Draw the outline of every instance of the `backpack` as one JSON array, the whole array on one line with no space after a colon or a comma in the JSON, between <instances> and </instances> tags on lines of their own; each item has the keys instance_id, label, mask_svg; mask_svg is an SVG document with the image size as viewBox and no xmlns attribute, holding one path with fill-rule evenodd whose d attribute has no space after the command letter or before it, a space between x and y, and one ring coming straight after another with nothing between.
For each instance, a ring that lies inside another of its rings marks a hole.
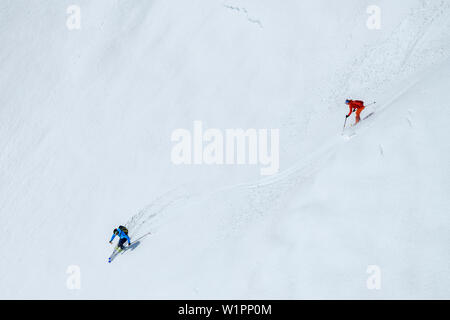
<instances>
[{"instance_id":1,"label":"backpack","mask_svg":"<svg viewBox=\"0 0 450 320\"><path fill-rule=\"evenodd\" d=\"M128 234L128 229L127 228L123 226L119 226L119 229L123 231L127 236Z\"/></svg>"}]
</instances>

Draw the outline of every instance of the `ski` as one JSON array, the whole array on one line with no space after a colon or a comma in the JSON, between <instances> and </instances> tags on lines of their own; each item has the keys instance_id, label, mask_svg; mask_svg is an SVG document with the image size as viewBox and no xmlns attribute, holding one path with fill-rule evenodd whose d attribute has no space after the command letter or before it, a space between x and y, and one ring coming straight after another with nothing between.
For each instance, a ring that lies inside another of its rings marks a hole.
<instances>
[{"instance_id":1,"label":"ski","mask_svg":"<svg viewBox=\"0 0 450 320\"><path fill-rule=\"evenodd\" d=\"M364 120L368 118L374 114L374 112L372 112L370 113L361 120Z\"/></svg>"},{"instance_id":2,"label":"ski","mask_svg":"<svg viewBox=\"0 0 450 320\"><path fill-rule=\"evenodd\" d=\"M118 247L116 247L111 255L108 259L108 263L111 263L112 261L117 255L118 254L122 251L124 251Z\"/></svg>"},{"instance_id":3,"label":"ski","mask_svg":"<svg viewBox=\"0 0 450 320\"><path fill-rule=\"evenodd\" d=\"M360 123L368 118L374 114L374 112L372 112L370 113L361 119L361 121L357 123L350 126L351 127L353 128L359 125Z\"/></svg>"}]
</instances>

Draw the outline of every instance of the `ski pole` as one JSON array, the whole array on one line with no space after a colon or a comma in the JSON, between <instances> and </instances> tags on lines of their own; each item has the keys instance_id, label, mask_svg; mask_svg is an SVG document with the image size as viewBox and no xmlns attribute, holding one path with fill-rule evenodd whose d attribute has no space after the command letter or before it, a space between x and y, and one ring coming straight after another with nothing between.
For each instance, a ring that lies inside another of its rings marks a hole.
<instances>
[{"instance_id":1,"label":"ski pole","mask_svg":"<svg viewBox=\"0 0 450 320\"><path fill-rule=\"evenodd\" d=\"M347 118L347 117L346 115L343 128L342 133L344 132L346 124Z\"/></svg>"},{"instance_id":2,"label":"ski pole","mask_svg":"<svg viewBox=\"0 0 450 320\"><path fill-rule=\"evenodd\" d=\"M371 103L367 105L366 106L366 107L371 105L376 104L376 101L375 101Z\"/></svg>"}]
</instances>

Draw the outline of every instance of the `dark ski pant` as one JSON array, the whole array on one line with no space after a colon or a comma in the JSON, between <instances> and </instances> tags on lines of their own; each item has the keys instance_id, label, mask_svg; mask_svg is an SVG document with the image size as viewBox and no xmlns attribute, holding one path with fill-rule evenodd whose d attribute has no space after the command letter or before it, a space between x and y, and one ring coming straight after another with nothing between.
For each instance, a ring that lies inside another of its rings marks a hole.
<instances>
[{"instance_id":1,"label":"dark ski pant","mask_svg":"<svg viewBox=\"0 0 450 320\"><path fill-rule=\"evenodd\" d=\"M125 238L121 238L118 243L118 247L122 249L124 249L123 244L124 246L124 243L128 240Z\"/></svg>"}]
</instances>

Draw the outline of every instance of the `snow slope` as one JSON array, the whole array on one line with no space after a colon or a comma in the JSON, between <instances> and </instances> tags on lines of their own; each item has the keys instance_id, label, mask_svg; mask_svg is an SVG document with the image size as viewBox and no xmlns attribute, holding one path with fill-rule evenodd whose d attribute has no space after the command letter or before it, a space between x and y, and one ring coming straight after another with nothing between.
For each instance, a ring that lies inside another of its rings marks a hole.
<instances>
[{"instance_id":1,"label":"snow slope","mask_svg":"<svg viewBox=\"0 0 450 320\"><path fill-rule=\"evenodd\" d=\"M81 29L69 31L66 26L68 1L3 0L0 6L0 210L3 247L0 253L0 298L70 298L182 298L450 298L450 238L449 233L450 149L448 125L450 118L450 2L441 0L377 1L382 11L382 29L370 31L366 26L368 2L359 0L333 1L214 0L170 1L77 1L81 9ZM280 128L280 173L262 178L258 166L174 166L170 160L172 131L178 128L192 128L193 120L201 120L209 128ZM355 128L351 139L341 135L347 97L378 102L363 112L376 112ZM134 247L107 264L112 248L108 243L112 228L126 223L134 240L144 236ZM69 290L66 285L68 265L80 266L81 290ZM368 265L381 267L381 290L367 290ZM126 291L116 284L125 281Z\"/></svg>"}]
</instances>

